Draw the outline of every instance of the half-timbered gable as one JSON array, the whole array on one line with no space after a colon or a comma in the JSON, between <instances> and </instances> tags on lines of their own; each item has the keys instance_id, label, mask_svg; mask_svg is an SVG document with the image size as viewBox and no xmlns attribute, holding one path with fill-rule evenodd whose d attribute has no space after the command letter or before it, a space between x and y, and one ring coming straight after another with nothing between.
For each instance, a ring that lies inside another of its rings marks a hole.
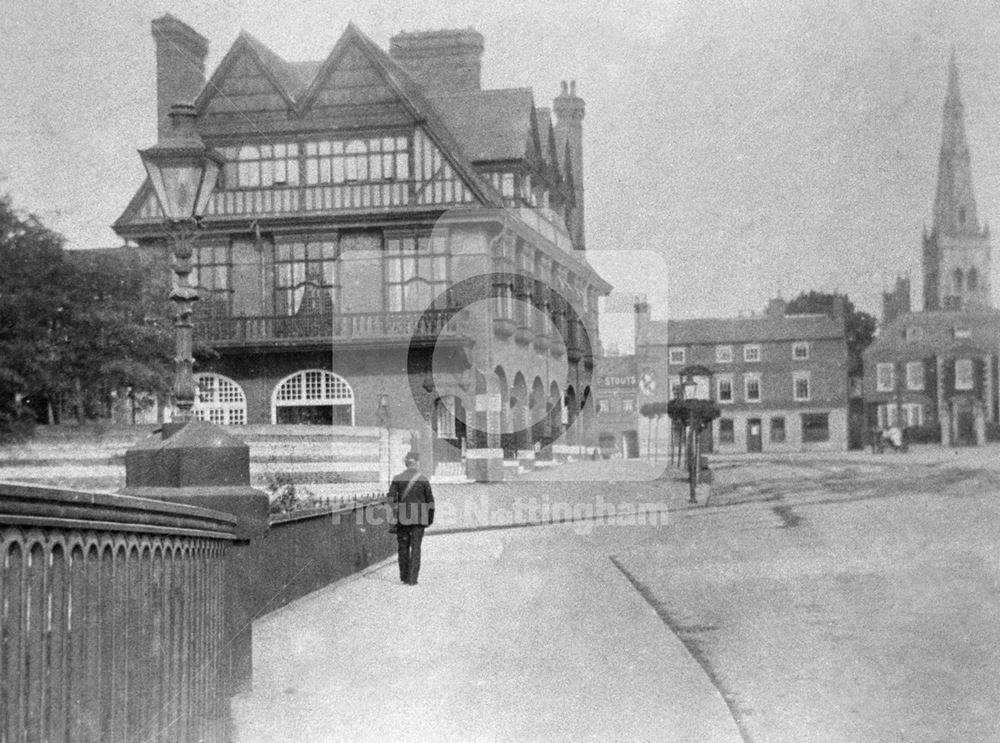
<instances>
[{"instance_id":1,"label":"half-timbered gable","mask_svg":"<svg viewBox=\"0 0 1000 743\"><path fill-rule=\"evenodd\" d=\"M295 105L292 95L302 84L296 71L260 42L245 32L239 36L195 102L199 112L199 128L207 136L217 133L231 134L285 128L292 119Z\"/></svg>"}]
</instances>

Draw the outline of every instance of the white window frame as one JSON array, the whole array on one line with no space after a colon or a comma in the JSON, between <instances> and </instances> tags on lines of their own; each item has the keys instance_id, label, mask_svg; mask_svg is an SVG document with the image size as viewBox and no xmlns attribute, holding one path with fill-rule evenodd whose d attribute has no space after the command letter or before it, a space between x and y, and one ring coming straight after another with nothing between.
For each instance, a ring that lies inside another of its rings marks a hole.
<instances>
[{"instance_id":1,"label":"white window frame","mask_svg":"<svg viewBox=\"0 0 1000 743\"><path fill-rule=\"evenodd\" d=\"M668 353L669 364L676 365L684 364L686 360L686 349L682 348L669 348Z\"/></svg>"},{"instance_id":2,"label":"white window frame","mask_svg":"<svg viewBox=\"0 0 1000 743\"><path fill-rule=\"evenodd\" d=\"M797 371L793 373L793 391L793 400L798 401L807 401L811 400L811 376L809 371ZM798 385L799 381L805 381L806 385L806 396L800 396L798 392Z\"/></svg>"},{"instance_id":3,"label":"white window frame","mask_svg":"<svg viewBox=\"0 0 1000 743\"><path fill-rule=\"evenodd\" d=\"M762 399L762 393L761 376L758 374L744 374L744 400L749 403L760 403ZM757 386L757 397L750 397L750 382L756 382Z\"/></svg>"},{"instance_id":4,"label":"white window frame","mask_svg":"<svg viewBox=\"0 0 1000 743\"><path fill-rule=\"evenodd\" d=\"M715 348L715 359L716 363L733 363L733 345L717 345Z\"/></svg>"},{"instance_id":5,"label":"white window frame","mask_svg":"<svg viewBox=\"0 0 1000 743\"><path fill-rule=\"evenodd\" d=\"M973 359L968 358L966 359L956 359L954 363L954 389L964 391L975 389L975 371Z\"/></svg>"},{"instance_id":6,"label":"white window frame","mask_svg":"<svg viewBox=\"0 0 1000 743\"><path fill-rule=\"evenodd\" d=\"M723 404L730 404L734 402L735 398L735 393L733 385L733 375L721 375L716 378L716 402ZM722 385L724 382L729 384L729 399L723 399L722 394Z\"/></svg>"},{"instance_id":7,"label":"white window frame","mask_svg":"<svg viewBox=\"0 0 1000 743\"><path fill-rule=\"evenodd\" d=\"M904 403L902 406L903 418L905 423L905 427L924 426L924 405L921 403Z\"/></svg>"},{"instance_id":8,"label":"white window frame","mask_svg":"<svg viewBox=\"0 0 1000 743\"><path fill-rule=\"evenodd\" d=\"M808 360L810 357L810 344L806 341L798 341L793 343L792 350L792 359L797 361ZM800 355L800 350L803 353Z\"/></svg>"},{"instance_id":9,"label":"white window frame","mask_svg":"<svg viewBox=\"0 0 1000 743\"><path fill-rule=\"evenodd\" d=\"M895 364L892 362L880 362L876 364L876 390L879 392L892 392L895 388Z\"/></svg>"},{"instance_id":10,"label":"white window frame","mask_svg":"<svg viewBox=\"0 0 1000 743\"><path fill-rule=\"evenodd\" d=\"M757 363L761 361L761 346L758 344L752 344L743 346L743 356L744 362L753 363Z\"/></svg>"},{"instance_id":11,"label":"white window frame","mask_svg":"<svg viewBox=\"0 0 1000 743\"><path fill-rule=\"evenodd\" d=\"M194 377L196 388L196 395L192 411L195 419L221 425L242 425L247 423L247 402L245 393L240 385L228 377L212 373L196 373Z\"/></svg>"},{"instance_id":12,"label":"white window frame","mask_svg":"<svg viewBox=\"0 0 1000 743\"><path fill-rule=\"evenodd\" d=\"M906 386L908 390L915 391L923 391L925 388L924 369L924 365L923 361L910 361L906 363Z\"/></svg>"}]
</instances>

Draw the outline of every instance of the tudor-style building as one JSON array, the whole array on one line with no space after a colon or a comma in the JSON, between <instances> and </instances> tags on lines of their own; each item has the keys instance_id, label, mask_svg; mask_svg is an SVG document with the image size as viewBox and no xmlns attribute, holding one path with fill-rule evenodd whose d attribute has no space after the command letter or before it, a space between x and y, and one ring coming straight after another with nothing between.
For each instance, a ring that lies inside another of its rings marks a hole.
<instances>
[{"instance_id":1,"label":"tudor-style building","mask_svg":"<svg viewBox=\"0 0 1000 743\"><path fill-rule=\"evenodd\" d=\"M591 383L597 338L597 299L611 288L584 260L582 132L585 103L566 82L551 109L537 106L530 88L483 90L479 81L483 36L472 30L399 33L386 53L351 23L323 62L287 62L243 31L206 83L203 75L208 42L187 25L167 14L151 23L156 46L159 134L168 132L167 111L174 102L195 101L198 133L226 159L196 244L192 277L201 298L194 316L196 339L214 348L216 356L199 359L197 415L222 423L305 423L379 425L433 431L437 460L467 456L470 473L481 479L501 476L500 449L529 467L535 455L568 454L596 444ZM114 226L118 234L142 247L168 254L159 207L147 180Z\"/></svg>"}]
</instances>

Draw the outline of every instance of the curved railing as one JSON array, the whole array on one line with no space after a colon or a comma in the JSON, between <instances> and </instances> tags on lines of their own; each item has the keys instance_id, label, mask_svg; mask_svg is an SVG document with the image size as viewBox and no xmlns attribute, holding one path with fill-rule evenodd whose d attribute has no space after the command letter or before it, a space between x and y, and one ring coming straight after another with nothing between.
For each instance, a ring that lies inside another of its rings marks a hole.
<instances>
[{"instance_id":1,"label":"curved railing","mask_svg":"<svg viewBox=\"0 0 1000 743\"><path fill-rule=\"evenodd\" d=\"M62 741L225 741L228 711L227 680L219 660L223 652L225 625L224 595L226 554L234 534L235 518L214 511L160 501L0 482L0 595L4 600L0 624L0 739Z\"/></svg>"}]
</instances>

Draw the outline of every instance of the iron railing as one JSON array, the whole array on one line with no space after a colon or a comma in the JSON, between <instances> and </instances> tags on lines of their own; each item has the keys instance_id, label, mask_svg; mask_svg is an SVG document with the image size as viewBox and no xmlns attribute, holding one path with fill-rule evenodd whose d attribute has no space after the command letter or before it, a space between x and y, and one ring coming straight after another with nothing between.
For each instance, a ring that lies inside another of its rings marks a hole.
<instances>
[{"instance_id":1,"label":"iron railing","mask_svg":"<svg viewBox=\"0 0 1000 743\"><path fill-rule=\"evenodd\" d=\"M444 334L448 319L455 313L446 311L422 312L384 312L341 314L306 314L286 316L214 317L196 317L195 338L216 346L236 346L259 343L277 343L311 341L320 342L385 341L434 340Z\"/></svg>"},{"instance_id":2,"label":"iron railing","mask_svg":"<svg viewBox=\"0 0 1000 743\"><path fill-rule=\"evenodd\" d=\"M0 735L0 741L224 741L228 723L227 678L218 661L225 639L225 566L228 547L234 536L235 518L214 511L159 501L0 482Z\"/></svg>"}]
</instances>

